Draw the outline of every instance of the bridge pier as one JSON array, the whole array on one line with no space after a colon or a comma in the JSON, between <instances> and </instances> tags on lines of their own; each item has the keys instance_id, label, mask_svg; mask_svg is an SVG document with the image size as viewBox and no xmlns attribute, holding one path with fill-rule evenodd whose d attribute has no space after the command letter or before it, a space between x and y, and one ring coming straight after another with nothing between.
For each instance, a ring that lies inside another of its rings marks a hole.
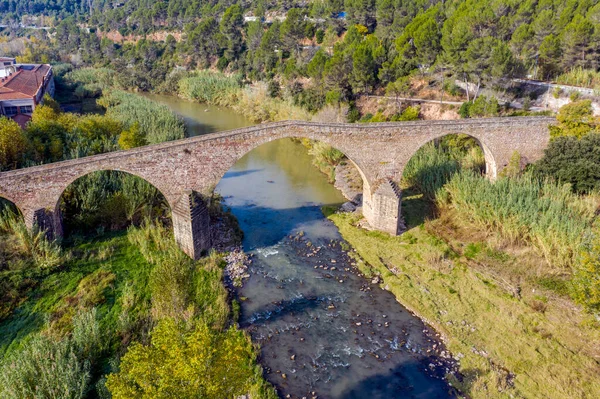
<instances>
[{"instance_id":1,"label":"bridge pier","mask_svg":"<svg viewBox=\"0 0 600 399\"><path fill-rule=\"evenodd\" d=\"M181 197L172 209L172 219L174 231L174 237L180 248L194 260L198 259L211 248L210 227L210 223L209 212L205 201L201 195L191 190L187 190Z\"/></svg>"},{"instance_id":2,"label":"bridge pier","mask_svg":"<svg viewBox=\"0 0 600 399\"><path fill-rule=\"evenodd\" d=\"M387 180L380 185L373 192L367 184L363 184L363 214L370 226L374 229L388 233L392 235L398 235L406 230L401 213L401 192L398 186L392 180Z\"/></svg>"},{"instance_id":3,"label":"bridge pier","mask_svg":"<svg viewBox=\"0 0 600 399\"><path fill-rule=\"evenodd\" d=\"M47 208L42 208L30 210L24 210L24 215L25 223L29 231L33 231L37 228L38 230L46 232L46 236L50 239L55 239L62 238L63 234L63 224L62 215L58 206L57 205L54 211Z\"/></svg>"}]
</instances>

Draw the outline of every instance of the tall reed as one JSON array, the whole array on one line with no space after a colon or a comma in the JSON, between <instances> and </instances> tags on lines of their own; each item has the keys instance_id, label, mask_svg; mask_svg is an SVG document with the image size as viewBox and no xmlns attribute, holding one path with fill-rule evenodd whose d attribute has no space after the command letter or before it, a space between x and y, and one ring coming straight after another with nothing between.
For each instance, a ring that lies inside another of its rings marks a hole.
<instances>
[{"instance_id":1,"label":"tall reed","mask_svg":"<svg viewBox=\"0 0 600 399\"><path fill-rule=\"evenodd\" d=\"M594 217L595 208L591 202L573 194L568 185L561 185L526 174L520 177L502 178L493 183L472 172L464 171L455 175L446 185L444 191L438 194L439 201L444 205L450 205L458 214L459 218L463 218L487 229L499 232L505 238L513 242L528 242L536 247L555 271L563 271L571 267L584 235L588 230Z\"/></svg>"},{"instance_id":2,"label":"tall reed","mask_svg":"<svg viewBox=\"0 0 600 399\"><path fill-rule=\"evenodd\" d=\"M569 72L564 73L556 78L556 82L560 84L590 88L596 88L600 87L600 72L592 69L585 69L581 67L571 69Z\"/></svg>"},{"instance_id":3,"label":"tall reed","mask_svg":"<svg viewBox=\"0 0 600 399\"><path fill-rule=\"evenodd\" d=\"M185 138L185 126L182 118L175 114L166 106L136 94L129 93L119 90L110 90L105 92L102 98L98 100L98 103L107 109L107 116L121 122L128 127L136 121L149 144L154 144L173 140Z\"/></svg>"}]
</instances>

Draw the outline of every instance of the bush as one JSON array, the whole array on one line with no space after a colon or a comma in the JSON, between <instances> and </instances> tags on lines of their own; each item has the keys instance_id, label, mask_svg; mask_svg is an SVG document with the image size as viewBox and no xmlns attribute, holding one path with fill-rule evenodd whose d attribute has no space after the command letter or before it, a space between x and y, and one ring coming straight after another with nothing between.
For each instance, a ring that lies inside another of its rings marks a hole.
<instances>
[{"instance_id":1,"label":"bush","mask_svg":"<svg viewBox=\"0 0 600 399\"><path fill-rule=\"evenodd\" d=\"M600 312L600 239L597 227L594 232L590 232L585 238L584 244L578 258L578 261L575 266L575 270L571 285L573 299L590 311L595 312Z\"/></svg>"},{"instance_id":2,"label":"bush","mask_svg":"<svg viewBox=\"0 0 600 399\"><path fill-rule=\"evenodd\" d=\"M550 126L550 132L553 139L558 137L567 136L573 136L577 138L581 138L587 134L598 130L598 126L600 126L600 122L599 118L594 117L591 100L583 100L570 103L561 107L557 115L558 126Z\"/></svg>"},{"instance_id":3,"label":"bush","mask_svg":"<svg viewBox=\"0 0 600 399\"><path fill-rule=\"evenodd\" d=\"M77 399L86 397L89 387L91 368L101 350L100 342L102 337L96 318L95 310L79 313L74 320L72 336L59 339L54 339L48 336L40 334L27 343L21 350L12 353L3 359L0 365L0 397L8 399L37 398Z\"/></svg>"},{"instance_id":4,"label":"bush","mask_svg":"<svg viewBox=\"0 0 600 399\"><path fill-rule=\"evenodd\" d=\"M119 373L109 375L106 384L114 399L158 398L167 397L176 392L178 398L232 398L247 394L255 383L255 360L251 343L244 333L232 327L224 332L216 331L201 323L197 324L192 331L187 332L173 320L167 319L160 322L151 334L151 343L146 346L136 343L132 344L121 361Z\"/></svg>"},{"instance_id":5,"label":"bush","mask_svg":"<svg viewBox=\"0 0 600 399\"><path fill-rule=\"evenodd\" d=\"M600 133L591 133L584 136L579 140L573 136L556 138L550 142L544 153L544 157L535 164L535 170L542 175L550 177L561 183L569 183L575 192L582 193L589 193L593 191L600 190L600 152L596 149L600 148Z\"/></svg>"}]
</instances>

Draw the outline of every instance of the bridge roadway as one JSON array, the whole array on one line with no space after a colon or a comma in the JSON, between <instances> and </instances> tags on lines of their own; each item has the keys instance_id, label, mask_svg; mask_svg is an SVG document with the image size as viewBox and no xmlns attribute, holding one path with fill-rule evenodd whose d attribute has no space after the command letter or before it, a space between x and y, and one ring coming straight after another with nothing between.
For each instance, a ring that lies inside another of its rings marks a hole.
<instances>
[{"instance_id":1,"label":"bridge roadway","mask_svg":"<svg viewBox=\"0 0 600 399\"><path fill-rule=\"evenodd\" d=\"M343 152L359 171L363 180L363 215L373 228L393 234L401 234L403 227L401 213L401 193L395 182L399 181L405 166L418 149L426 143L446 135L463 133L475 138L483 149L486 163L486 173L491 180L507 165L516 150L524 161L530 163L540 159L549 141L549 127L556 119L547 117L517 117L512 118L496 118L361 124L325 123L290 121L271 123L114 152L0 173L0 196L12 201L22 212L29 228L36 225L54 235L62 236L62 218L60 212L60 198L65 189L78 178L93 172L103 170L117 170L139 176L155 186L165 197L171 207L175 238L184 251L194 258L210 248L210 222L206 205L215 187L226 172L246 153L266 142L287 137L306 138L322 141Z\"/></svg>"}]
</instances>

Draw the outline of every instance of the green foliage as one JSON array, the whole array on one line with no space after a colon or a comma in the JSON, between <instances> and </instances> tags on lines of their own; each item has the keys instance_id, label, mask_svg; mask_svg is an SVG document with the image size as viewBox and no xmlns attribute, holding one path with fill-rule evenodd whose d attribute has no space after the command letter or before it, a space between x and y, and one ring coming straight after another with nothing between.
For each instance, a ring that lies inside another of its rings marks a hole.
<instances>
[{"instance_id":1,"label":"green foliage","mask_svg":"<svg viewBox=\"0 0 600 399\"><path fill-rule=\"evenodd\" d=\"M35 228L34 231L29 231L22 217L10 208L7 208L0 211L0 234L7 235L11 237L12 250L24 256L32 262L35 267L42 269L52 269L58 267L65 260L65 256L57 242L48 240L46 236L46 232Z\"/></svg>"},{"instance_id":2,"label":"green foliage","mask_svg":"<svg viewBox=\"0 0 600 399\"><path fill-rule=\"evenodd\" d=\"M459 115L463 118L467 118L490 117L498 116L499 112L499 105L497 100L494 96L488 99L485 95L481 95L473 101L463 103L458 111Z\"/></svg>"},{"instance_id":3,"label":"green foliage","mask_svg":"<svg viewBox=\"0 0 600 399\"><path fill-rule=\"evenodd\" d=\"M145 145L147 144L146 137L144 133L141 130L138 122L134 122L129 129L122 132L119 137L118 143L120 148L125 150Z\"/></svg>"},{"instance_id":4,"label":"green foliage","mask_svg":"<svg viewBox=\"0 0 600 399\"><path fill-rule=\"evenodd\" d=\"M253 384L255 359L251 342L242 332L232 327L223 332L218 332L199 322L189 333L170 318L160 322L151 334L151 343L146 346L136 343L131 346L121 361L119 373L109 375L107 385L114 399L157 398L168 398L176 391L179 398L213 398L218 399L235 397L246 394Z\"/></svg>"},{"instance_id":5,"label":"green foliage","mask_svg":"<svg viewBox=\"0 0 600 399\"><path fill-rule=\"evenodd\" d=\"M14 169L17 165L21 163L26 149L27 143L23 132L18 124L11 119L1 116L0 117L0 171L10 169Z\"/></svg>"},{"instance_id":6,"label":"green foliage","mask_svg":"<svg viewBox=\"0 0 600 399\"><path fill-rule=\"evenodd\" d=\"M598 237L597 227L594 231L589 233L585 238L584 244L578 256L573 277L571 284L572 295L576 302L586 307L589 311L596 312L600 311L600 241Z\"/></svg>"},{"instance_id":7,"label":"green foliage","mask_svg":"<svg viewBox=\"0 0 600 399\"><path fill-rule=\"evenodd\" d=\"M114 171L97 171L82 177L71 184L62 195L62 208L66 231L90 232L100 228L107 230L120 230L131 224L139 225L145 217L162 218L169 216L166 201L161 193L152 185L139 177L122 172Z\"/></svg>"},{"instance_id":8,"label":"green foliage","mask_svg":"<svg viewBox=\"0 0 600 399\"><path fill-rule=\"evenodd\" d=\"M452 176L460 170L460 163L458 153L454 151L447 151L443 148L432 143L428 143L417 151L411 158L404 169L403 174L403 181L405 185L416 189L421 193L429 200L435 200L437 192L441 189Z\"/></svg>"},{"instance_id":9,"label":"green foliage","mask_svg":"<svg viewBox=\"0 0 600 399\"><path fill-rule=\"evenodd\" d=\"M96 311L91 311L78 314L73 324L73 333L71 337L55 339L44 335L38 335L30 341L20 350L11 354L0 362L0 395L4 398L10 399L33 398L50 398L73 399L85 398L89 389L88 385L91 377L91 366L101 349L100 344L101 335L96 318Z\"/></svg>"},{"instance_id":10,"label":"green foliage","mask_svg":"<svg viewBox=\"0 0 600 399\"><path fill-rule=\"evenodd\" d=\"M578 67L572 69L565 73L560 75L556 78L556 82L560 84L584 87L591 88L595 88L600 87L600 74L598 71L591 69L583 69L582 67Z\"/></svg>"},{"instance_id":11,"label":"green foliage","mask_svg":"<svg viewBox=\"0 0 600 399\"><path fill-rule=\"evenodd\" d=\"M207 71L200 71L189 77L182 79L179 83L179 94L185 98L201 102L205 102L211 104L224 105L228 105L231 100L231 96L236 94L240 87L240 83L238 78L229 76L219 73Z\"/></svg>"},{"instance_id":12,"label":"green foliage","mask_svg":"<svg viewBox=\"0 0 600 399\"><path fill-rule=\"evenodd\" d=\"M463 172L454 175L445 187L446 195L440 197L445 202L449 201L449 205L458 213L459 217L472 222L479 226L498 232L508 240L529 243L539 250L554 271L565 270L572 266L578 247L594 216L594 210L590 204L571 193L570 187L558 185L548 181L544 181L527 174L517 178L500 178L493 183L471 172Z\"/></svg>"},{"instance_id":13,"label":"green foliage","mask_svg":"<svg viewBox=\"0 0 600 399\"><path fill-rule=\"evenodd\" d=\"M98 103L107 109L107 116L121 123L130 129L137 123L139 127L139 135L145 136L145 141L150 144L154 144L174 140L185 138L185 127L182 118L173 113L167 106L160 104L146 98L133 94L118 90L110 90L105 93Z\"/></svg>"},{"instance_id":14,"label":"green foliage","mask_svg":"<svg viewBox=\"0 0 600 399\"><path fill-rule=\"evenodd\" d=\"M597 130L600 123L599 119L594 117L591 100L583 100L570 103L561 107L557 115L558 126L550 126L550 132L553 139L564 136L572 136L577 138L581 138L589 133Z\"/></svg>"},{"instance_id":15,"label":"green foliage","mask_svg":"<svg viewBox=\"0 0 600 399\"><path fill-rule=\"evenodd\" d=\"M412 121L419 120L420 111L420 107L418 106L408 106L400 115L397 119L393 119L395 120L402 121Z\"/></svg>"},{"instance_id":16,"label":"green foliage","mask_svg":"<svg viewBox=\"0 0 600 399\"><path fill-rule=\"evenodd\" d=\"M517 177L521 175L522 169L522 158L519 152L514 151L510 159L508 164L500 173L501 176L512 178Z\"/></svg>"},{"instance_id":17,"label":"green foliage","mask_svg":"<svg viewBox=\"0 0 600 399\"><path fill-rule=\"evenodd\" d=\"M536 163L535 170L542 175L550 177L559 182L564 183L569 183L575 192L582 193L590 193L600 189L600 155L597 150L600 145L600 133L593 132L585 135L579 140L574 136L564 136L558 137L551 141L544 152L544 157ZM577 128L578 131L587 130Z\"/></svg>"}]
</instances>

